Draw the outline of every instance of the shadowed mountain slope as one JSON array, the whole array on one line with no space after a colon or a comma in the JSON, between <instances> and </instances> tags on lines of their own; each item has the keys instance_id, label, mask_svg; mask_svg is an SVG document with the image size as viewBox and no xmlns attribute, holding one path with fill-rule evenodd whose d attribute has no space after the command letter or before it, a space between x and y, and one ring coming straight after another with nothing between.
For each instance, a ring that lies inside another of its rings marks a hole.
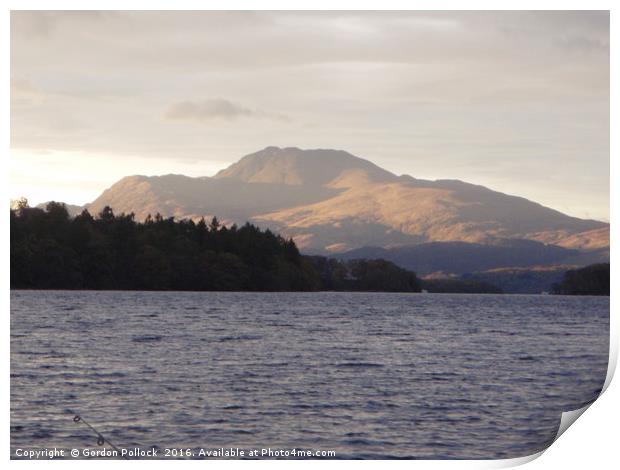
<instances>
[{"instance_id":1,"label":"shadowed mountain slope","mask_svg":"<svg viewBox=\"0 0 620 470\"><path fill-rule=\"evenodd\" d=\"M434 242L415 245L390 248L374 247L366 247L335 255L340 259L348 260L355 259L386 259L406 269L414 269L418 275L440 274L457 275L508 267L517 268L534 268L544 265L551 266L570 265L586 265L608 259L609 253L604 249L585 252L542 243L530 240L508 239L500 239L488 244L457 242Z\"/></svg>"}]
</instances>

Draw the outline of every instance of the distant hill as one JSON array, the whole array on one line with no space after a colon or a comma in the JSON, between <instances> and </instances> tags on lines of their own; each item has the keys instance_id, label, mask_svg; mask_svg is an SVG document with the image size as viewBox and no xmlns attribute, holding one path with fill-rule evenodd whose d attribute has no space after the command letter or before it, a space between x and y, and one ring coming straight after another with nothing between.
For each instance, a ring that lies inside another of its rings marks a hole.
<instances>
[{"instance_id":1,"label":"distant hill","mask_svg":"<svg viewBox=\"0 0 620 470\"><path fill-rule=\"evenodd\" d=\"M561 266L536 267L522 268L499 268L480 272L468 273L461 276L461 279L493 284L501 289L506 293L533 294L539 294L545 292L549 293L553 290L553 286L562 280L566 271L574 266L559 265Z\"/></svg>"},{"instance_id":2,"label":"distant hill","mask_svg":"<svg viewBox=\"0 0 620 470\"><path fill-rule=\"evenodd\" d=\"M117 212L135 213L136 220L144 220L148 214L197 219L216 215L225 222L241 224L248 220L258 225L292 237L303 252L322 254L339 253L368 246L385 248L434 242L465 242L479 245L494 244L499 239L524 239L541 242L527 247L530 253L538 252L546 261L568 253L542 247L548 243L572 249L593 250L609 248L609 224L571 217L526 199L501 193L484 187L455 180L422 181L407 175L398 176L381 168L369 161L339 150L266 147L261 151L248 155L213 177L192 178L180 175L126 177L113 185L86 207L95 214L108 205Z\"/></svg>"},{"instance_id":3,"label":"distant hill","mask_svg":"<svg viewBox=\"0 0 620 470\"><path fill-rule=\"evenodd\" d=\"M588 264L608 257L608 252L604 250L585 252L542 243L530 240L506 239L498 239L489 244L458 242L434 242L386 249L379 247L367 247L350 251L336 255L339 259L383 259L391 261L404 268L413 270L421 276L439 272L458 275L507 267L533 267L543 265L559 265Z\"/></svg>"}]
</instances>

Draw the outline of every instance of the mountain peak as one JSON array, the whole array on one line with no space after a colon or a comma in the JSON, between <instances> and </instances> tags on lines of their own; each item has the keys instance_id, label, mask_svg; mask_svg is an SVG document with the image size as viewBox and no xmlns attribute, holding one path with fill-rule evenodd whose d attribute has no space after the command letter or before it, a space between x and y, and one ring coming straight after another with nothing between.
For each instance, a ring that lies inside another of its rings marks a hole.
<instances>
[{"instance_id":1,"label":"mountain peak","mask_svg":"<svg viewBox=\"0 0 620 470\"><path fill-rule=\"evenodd\" d=\"M352 181L375 182L383 182L395 179L395 175L379 167L367 160L355 156L345 151L328 149L319 149L303 150L296 147L281 148L276 146L268 146L263 150L247 155L232 165L216 174L214 178L228 178L247 182L262 183L272 183L292 185L326 186L333 182L340 184L353 184ZM351 178L352 173L356 178Z\"/></svg>"}]
</instances>

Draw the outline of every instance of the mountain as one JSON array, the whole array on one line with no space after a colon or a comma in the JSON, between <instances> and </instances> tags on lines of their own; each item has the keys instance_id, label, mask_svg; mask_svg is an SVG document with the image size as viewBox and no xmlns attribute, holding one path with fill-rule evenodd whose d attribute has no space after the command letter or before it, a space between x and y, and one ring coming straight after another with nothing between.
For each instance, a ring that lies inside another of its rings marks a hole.
<instances>
[{"instance_id":1,"label":"mountain","mask_svg":"<svg viewBox=\"0 0 620 470\"><path fill-rule=\"evenodd\" d=\"M267 147L263 150L249 155L211 177L192 178L180 175L126 177L113 185L86 207L95 214L108 204L117 212L135 213L137 220L143 220L148 214L189 218L216 216L226 223L243 223L247 220L292 237L303 251L311 253L337 253L368 246L376 246L386 248L434 242L464 242L484 245L496 243L503 239L522 239L548 243L572 249L606 249L609 245L609 224L571 217L523 198L500 193L484 187L455 180L427 181L406 175L398 176L352 154L338 150Z\"/></svg>"}]
</instances>

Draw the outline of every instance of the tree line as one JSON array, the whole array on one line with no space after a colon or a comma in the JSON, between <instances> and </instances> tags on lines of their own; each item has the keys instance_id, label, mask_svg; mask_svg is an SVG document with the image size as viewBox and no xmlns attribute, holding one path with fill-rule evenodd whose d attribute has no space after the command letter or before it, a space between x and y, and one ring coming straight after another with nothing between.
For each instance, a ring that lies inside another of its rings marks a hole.
<instances>
[{"instance_id":1,"label":"tree line","mask_svg":"<svg viewBox=\"0 0 620 470\"><path fill-rule=\"evenodd\" d=\"M420 283L415 274L384 260L357 260L345 262L323 257L302 256L294 241L251 224L225 226L215 216L208 224L203 217L197 222L149 215L143 222L137 222L133 214L114 214L113 209L107 206L95 217L86 210L71 218L64 204L52 202L43 209L29 207L25 199L10 210L10 251L11 289L78 289L233 291L297 291L344 290L420 292Z\"/></svg>"},{"instance_id":2,"label":"tree line","mask_svg":"<svg viewBox=\"0 0 620 470\"><path fill-rule=\"evenodd\" d=\"M610 263L601 263L590 265L579 269L567 270L561 282L554 284L553 289L553 294L568 295L589 295L610 296Z\"/></svg>"}]
</instances>

